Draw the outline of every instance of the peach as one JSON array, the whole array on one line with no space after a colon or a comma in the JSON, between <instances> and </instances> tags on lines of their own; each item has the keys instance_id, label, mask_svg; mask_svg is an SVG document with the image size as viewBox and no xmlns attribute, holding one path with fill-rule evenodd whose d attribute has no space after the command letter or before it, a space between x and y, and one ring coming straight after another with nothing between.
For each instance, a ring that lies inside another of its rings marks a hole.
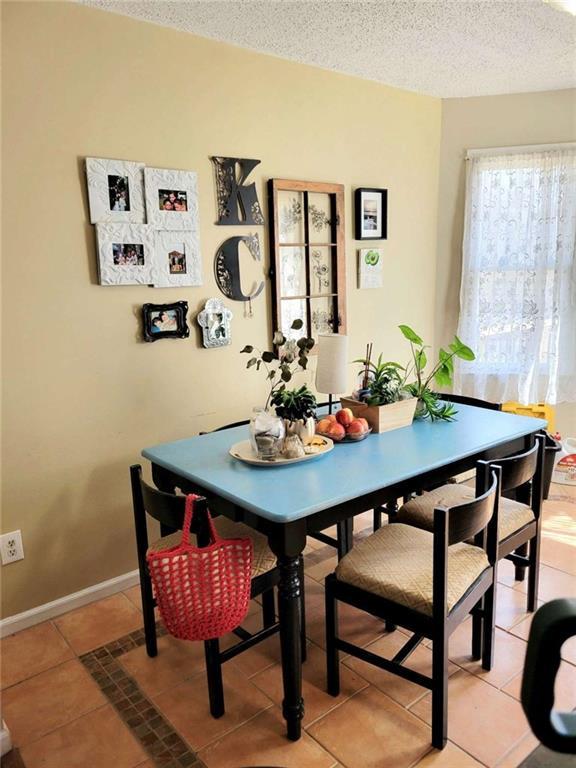
<instances>
[{"instance_id":1,"label":"peach","mask_svg":"<svg viewBox=\"0 0 576 768\"><path fill-rule=\"evenodd\" d=\"M368 422L365 418L359 417L355 420L362 424L365 432L368 432L370 428Z\"/></svg>"},{"instance_id":2,"label":"peach","mask_svg":"<svg viewBox=\"0 0 576 768\"><path fill-rule=\"evenodd\" d=\"M331 426L335 422L326 418L322 418L317 424L316 431L323 434L328 434Z\"/></svg>"},{"instance_id":3,"label":"peach","mask_svg":"<svg viewBox=\"0 0 576 768\"><path fill-rule=\"evenodd\" d=\"M334 414L330 414L324 417L322 417L332 423L335 423L337 420L335 415Z\"/></svg>"},{"instance_id":4,"label":"peach","mask_svg":"<svg viewBox=\"0 0 576 768\"><path fill-rule=\"evenodd\" d=\"M332 423L329 430L328 434L333 440L338 441L342 440L345 436L346 432L344 426L338 423Z\"/></svg>"},{"instance_id":5,"label":"peach","mask_svg":"<svg viewBox=\"0 0 576 768\"><path fill-rule=\"evenodd\" d=\"M354 419L349 425L347 429L347 433L352 436L359 436L365 434L366 430L360 419Z\"/></svg>"},{"instance_id":6,"label":"peach","mask_svg":"<svg viewBox=\"0 0 576 768\"><path fill-rule=\"evenodd\" d=\"M336 413L336 419L339 424L346 427L354 420L354 416L352 412L349 408L343 408Z\"/></svg>"}]
</instances>

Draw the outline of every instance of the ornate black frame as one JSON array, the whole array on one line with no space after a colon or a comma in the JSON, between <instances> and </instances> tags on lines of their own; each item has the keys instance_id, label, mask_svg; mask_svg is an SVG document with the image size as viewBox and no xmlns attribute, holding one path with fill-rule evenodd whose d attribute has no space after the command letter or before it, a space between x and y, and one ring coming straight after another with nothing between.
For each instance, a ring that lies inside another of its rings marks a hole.
<instances>
[{"instance_id":1,"label":"ornate black frame","mask_svg":"<svg viewBox=\"0 0 576 768\"><path fill-rule=\"evenodd\" d=\"M186 318L188 311L188 304L185 300L168 304L157 304L147 303L142 306L143 338L147 342L151 342L165 338L188 338L190 331ZM152 320L151 313L156 311L175 311L177 320L177 329L173 331L162 331L155 333L152 332Z\"/></svg>"},{"instance_id":2,"label":"ornate black frame","mask_svg":"<svg viewBox=\"0 0 576 768\"><path fill-rule=\"evenodd\" d=\"M387 210L388 190L375 188L357 188L354 193L354 236L355 240L378 240L387 239ZM382 216L382 228L381 233L377 235L363 236L362 231L361 202L361 195L365 192L380 193L382 200L381 204Z\"/></svg>"}]
</instances>

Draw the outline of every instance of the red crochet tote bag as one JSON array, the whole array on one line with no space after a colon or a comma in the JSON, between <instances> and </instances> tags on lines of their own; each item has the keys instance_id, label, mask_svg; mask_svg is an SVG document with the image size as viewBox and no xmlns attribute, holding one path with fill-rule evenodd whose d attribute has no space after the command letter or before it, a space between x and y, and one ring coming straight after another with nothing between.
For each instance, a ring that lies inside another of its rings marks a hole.
<instances>
[{"instance_id":1,"label":"red crochet tote bag","mask_svg":"<svg viewBox=\"0 0 576 768\"><path fill-rule=\"evenodd\" d=\"M190 526L194 512L194 502L198 497L191 494L186 497L182 539L179 545L164 550L147 552L147 561L157 603L165 627L175 638L191 640L205 640L218 638L241 624L248 611L251 586L252 542L249 538L225 539L218 536L209 512L207 514L211 543L205 547L198 547L190 544Z\"/></svg>"}]
</instances>

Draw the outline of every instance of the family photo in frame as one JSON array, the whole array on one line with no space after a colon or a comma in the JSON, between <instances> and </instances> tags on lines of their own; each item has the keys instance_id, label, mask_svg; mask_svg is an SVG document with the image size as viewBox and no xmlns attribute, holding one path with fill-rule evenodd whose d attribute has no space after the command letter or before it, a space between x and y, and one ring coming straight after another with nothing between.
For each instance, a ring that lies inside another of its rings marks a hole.
<instances>
[{"instance_id":1,"label":"family photo in frame","mask_svg":"<svg viewBox=\"0 0 576 768\"><path fill-rule=\"evenodd\" d=\"M187 323L188 304L185 300L168 304L157 304L147 303L142 306L143 337L145 341L150 342L166 338L185 338L189 336L189 327Z\"/></svg>"}]
</instances>

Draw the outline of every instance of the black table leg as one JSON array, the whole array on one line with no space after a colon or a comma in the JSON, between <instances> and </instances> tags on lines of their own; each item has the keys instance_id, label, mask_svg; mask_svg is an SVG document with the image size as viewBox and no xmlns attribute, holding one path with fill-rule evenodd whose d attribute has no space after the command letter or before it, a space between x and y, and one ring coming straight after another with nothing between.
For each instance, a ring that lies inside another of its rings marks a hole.
<instances>
[{"instance_id":1,"label":"black table leg","mask_svg":"<svg viewBox=\"0 0 576 768\"><path fill-rule=\"evenodd\" d=\"M304 712L304 705L302 697L301 640L300 636L301 594L299 556L293 557L282 555L277 558L280 575L280 580L278 586L278 597L284 697L282 705L283 715L287 724L287 734L289 739L295 741L301 737L301 722Z\"/></svg>"}]
</instances>

